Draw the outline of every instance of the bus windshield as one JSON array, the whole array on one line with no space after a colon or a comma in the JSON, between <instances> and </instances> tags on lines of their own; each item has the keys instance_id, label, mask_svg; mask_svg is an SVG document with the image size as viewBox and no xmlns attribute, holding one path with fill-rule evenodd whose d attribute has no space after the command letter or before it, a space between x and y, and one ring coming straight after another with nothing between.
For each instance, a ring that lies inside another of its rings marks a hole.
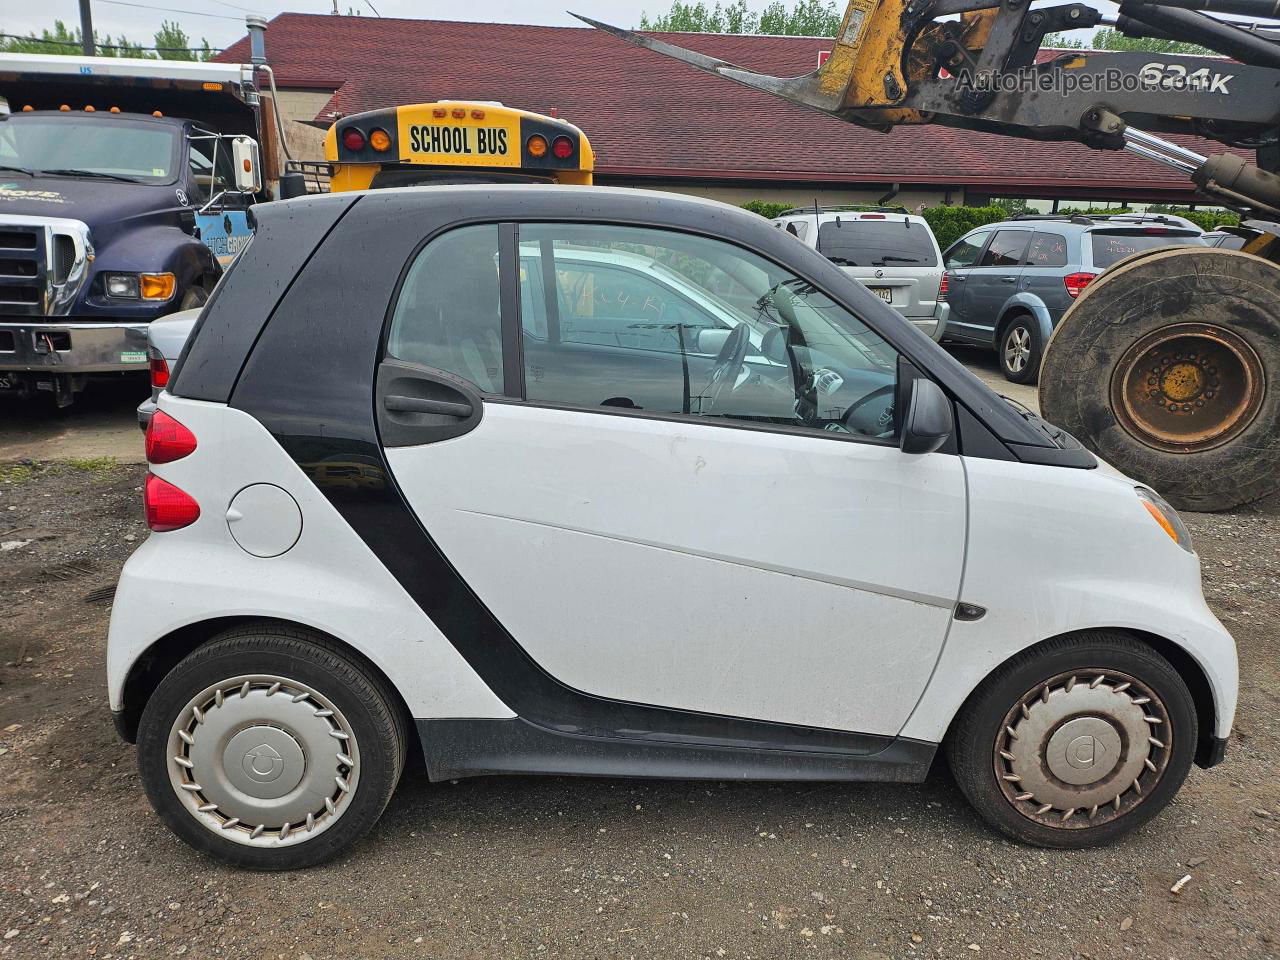
<instances>
[{"instance_id":1,"label":"bus windshield","mask_svg":"<svg viewBox=\"0 0 1280 960\"><path fill-rule=\"evenodd\" d=\"M52 174L62 173L128 180L143 183L165 183L175 178L174 164L179 131L176 127L112 117L107 119L67 116L25 116L17 113L0 126L0 165L21 171Z\"/></svg>"}]
</instances>

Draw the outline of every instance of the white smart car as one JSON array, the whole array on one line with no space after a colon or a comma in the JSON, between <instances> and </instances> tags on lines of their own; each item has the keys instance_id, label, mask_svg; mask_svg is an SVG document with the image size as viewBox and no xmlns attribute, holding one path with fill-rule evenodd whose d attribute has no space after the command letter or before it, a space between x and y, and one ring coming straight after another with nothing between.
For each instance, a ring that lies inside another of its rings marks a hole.
<instances>
[{"instance_id":1,"label":"white smart car","mask_svg":"<svg viewBox=\"0 0 1280 960\"><path fill-rule=\"evenodd\" d=\"M1175 795L1191 766L1220 762L1236 706L1235 644L1205 605L1188 531L1160 496L1104 466L1065 434L1004 402L889 307L827 260L757 217L711 202L631 190L484 185L351 193L259 205L257 235L208 303L149 426L145 511L154 533L124 567L108 645L110 703L123 736L136 741L143 785L160 816L192 846L244 867L287 868L317 863L354 843L382 814L410 751L421 752L430 779L509 773L787 780L922 780L940 749L980 815L1016 839L1059 848L1106 842L1149 820Z\"/></svg>"}]
</instances>

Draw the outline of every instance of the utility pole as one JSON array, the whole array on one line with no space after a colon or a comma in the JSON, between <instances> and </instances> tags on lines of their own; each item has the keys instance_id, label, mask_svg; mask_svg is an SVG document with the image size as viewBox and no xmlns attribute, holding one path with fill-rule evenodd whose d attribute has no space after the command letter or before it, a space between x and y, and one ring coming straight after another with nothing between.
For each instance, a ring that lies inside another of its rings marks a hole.
<instances>
[{"instance_id":1,"label":"utility pole","mask_svg":"<svg viewBox=\"0 0 1280 960\"><path fill-rule=\"evenodd\" d=\"M82 49L85 56L94 56L96 52L96 47L92 22L90 0L79 0L82 40Z\"/></svg>"}]
</instances>

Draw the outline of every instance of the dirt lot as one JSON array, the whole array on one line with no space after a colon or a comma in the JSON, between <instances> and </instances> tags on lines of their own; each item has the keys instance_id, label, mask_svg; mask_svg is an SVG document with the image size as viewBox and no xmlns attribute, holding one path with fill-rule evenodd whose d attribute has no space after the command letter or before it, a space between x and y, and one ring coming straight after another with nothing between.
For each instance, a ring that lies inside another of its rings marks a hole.
<instances>
[{"instance_id":1,"label":"dirt lot","mask_svg":"<svg viewBox=\"0 0 1280 960\"><path fill-rule=\"evenodd\" d=\"M1112 848L1073 854L1016 847L980 826L943 770L918 787L495 778L434 785L408 774L380 825L349 857L329 866L293 875L242 874L199 858L172 836L151 812L136 777L133 748L116 739L105 704L104 651L111 587L124 560L147 534L139 509L143 467L84 458L0 470L0 957L477 957L1092 957L1179 958L1280 956L1280 645L1274 628L1280 609L1280 506L1273 502L1227 515L1187 517L1202 556L1209 601L1240 642L1242 703L1227 763L1209 772L1196 770L1173 807L1138 835ZM1188 872L1193 878L1176 897L1169 887Z\"/></svg>"}]
</instances>

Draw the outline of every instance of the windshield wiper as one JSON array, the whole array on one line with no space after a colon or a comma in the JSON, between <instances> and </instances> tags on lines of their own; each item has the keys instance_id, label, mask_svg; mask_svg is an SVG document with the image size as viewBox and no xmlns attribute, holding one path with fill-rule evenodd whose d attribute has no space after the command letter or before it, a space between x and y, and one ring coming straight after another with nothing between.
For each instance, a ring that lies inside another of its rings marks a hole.
<instances>
[{"instance_id":1,"label":"windshield wiper","mask_svg":"<svg viewBox=\"0 0 1280 960\"><path fill-rule=\"evenodd\" d=\"M72 176L107 179L131 183L141 183L138 179L122 175L90 170L68 168L66 169L45 169L36 172L44 174L62 176Z\"/></svg>"},{"instance_id":2,"label":"windshield wiper","mask_svg":"<svg viewBox=\"0 0 1280 960\"><path fill-rule=\"evenodd\" d=\"M17 172L30 176L36 176L36 171L20 166L4 165L0 165L0 171Z\"/></svg>"},{"instance_id":3,"label":"windshield wiper","mask_svg":"<svg viewBox=\"0 0 1280 960\"><path fill-rule=\"evenodd\" d=\"M838 256L826 255L828 260L837 265L850 266L861 266L856 261L846 258Z\"/></svg>"},{"instance_id":4,"label":"windshield wiper","mask_svg":"<svg viewBox=\"0 0 1280 960\"><path fill-rule=\"evenodd\" d=\"M882 266L891 261L903 263L921 263L920 259L913 257L903 257L890 255L886 255L878 261L873 261L873 265L878 266Z\"/></svg>"}]
</instances>

